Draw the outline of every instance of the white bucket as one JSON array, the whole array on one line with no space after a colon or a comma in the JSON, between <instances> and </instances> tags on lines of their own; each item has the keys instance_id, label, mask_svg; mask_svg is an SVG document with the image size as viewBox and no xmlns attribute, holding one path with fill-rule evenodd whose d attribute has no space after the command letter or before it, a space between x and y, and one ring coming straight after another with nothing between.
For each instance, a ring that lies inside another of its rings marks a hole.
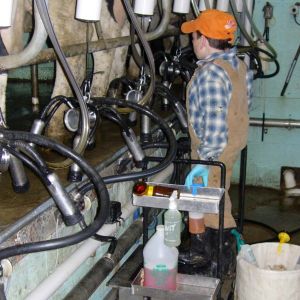
<instances>
[{"instance_id":1,"label":"white bucket","mask_svg":"<svg viewBox=\"0 0 300 300\"><path fill-rule=\"evenodd\" d=\"M297 269L300 265L296 265L300 256L300 246L289 244L283 244L280 255L277 251L279 243L260 243L251 246L252 249L258 263L258 267L251 264L246 261L238 255L237 260L237 269L235 291L235 300L300 300L300 269Z\"/></svg>"}]
</instances>

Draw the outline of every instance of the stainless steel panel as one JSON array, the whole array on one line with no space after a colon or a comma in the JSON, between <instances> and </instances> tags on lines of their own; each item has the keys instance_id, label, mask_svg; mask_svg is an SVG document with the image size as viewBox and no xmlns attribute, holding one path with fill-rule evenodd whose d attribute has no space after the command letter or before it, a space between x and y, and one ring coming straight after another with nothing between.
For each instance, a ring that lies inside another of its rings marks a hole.
<instances>
[{"instance_id":1,"label":"stainless steel panel","mask_svg":"<svg viewBox=\"0 0 300 300\"><path fill-rule=\"evenodd\" d=\"M182 185L166 184L157 183L151 182L147 182L147 184L162 186L173 188L180 191L179 198L175 199L175 201L177 204L177 209L181 211L188 211L208 213L212 213L219 214L219 204L222 197L224 193L224 189L220 188L216 188L204 187L198 188L192 191L192 189ZM133 193L133 204L137 206L158 208L165 209L169 208L169 197L145 196L138 196Z\"/></svg>"}]
</instances>

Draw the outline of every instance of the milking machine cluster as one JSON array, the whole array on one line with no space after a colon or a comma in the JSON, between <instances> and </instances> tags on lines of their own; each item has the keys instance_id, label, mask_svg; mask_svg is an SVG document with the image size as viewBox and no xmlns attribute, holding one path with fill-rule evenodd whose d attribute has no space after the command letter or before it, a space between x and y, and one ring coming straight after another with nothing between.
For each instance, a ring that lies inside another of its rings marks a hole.
<instances>
[{"instance_id":1,"label":"milking machine cluster","mask_svg":"<svg viewBox=\"0 0 300 300\"><path fill-rule=\"evenodd\" d=\"M38 119L33 122L30 132L13 131L8 129L2 117L0 121L0 172L10 171L14 190L19 193L27 191L30 183L26 175L24 165L36 174L46 187L58 208L66 226L79 224L82 230L70 236L0 249L0 260L11 256L66 247L91 237L101 241L112 242L111 252L113 252L116 244L113 237L98 236L97 232L108 219L112 222L117 221L117 217L111 219L110 209L115 206L115 216L120 216L120 206L110 202L106 185L118 182L144 180L162 171L172 163L175 163L175 170L170 180L170 184L182 185L184 176L190 164L200 162L189 160L190 144L189 145L187 114L185 107L185 88L197 66L191 46L183 46L177 37L170 52L160 50L153 53L145 37L148 33L144 21L154 14L155 1L135 1L134 9L128 0L123 0L132 25L131 33L136 34L142 49L140 54L134 51L140 69L139 78L133 79L125 76L113 79L110 83L105 97L94 97L91 93L92 78L87 78L79 88L54 33L44 0L35 2L56 53L74 91L74 97L55 96L43 109ZM102 178L95 169L83 157L85 150L93 149L98 142L96 136L97 129L101 126L103 118L117 124L130 154L125 164L129 164L131 168L119 166L119 174ZM266 78L276 75L279 69L275 51L263 37L257 33L259 40L264 47L258 46L257 41L253 41L244 25L239 20L240 38L244 38L246 42L237 46L239 55L249 61L256 78ZM53 116L61 106L66 106L63 121L66 129L73 134L73 149L52 140L43 135ZM91 225L85 223L81 209L83 198L90 190L95 190L100 209ZM174 0L174 13L184 16L189 12L191 3L196 16L202 8L204 1L178 1ZM76 193L68 193L57 174L56 169L69 167L68 181L77 183ZM51 149L66 158L65 162L46 162L41 154L41 147ZM241 10L239 5L234 1L217 1L229 9L229 2L232 11L238 20L242 14L252 20L246 7ZM222 264L222 247L223 197L219 195L220 228L219 237L219 264ZM265 74L261 63L262 59L275 62L276 70L271 74ZM166 148L164 157L148 157L145 149ZM151 221L147 217L150 211L144 208L144 236L148 236L148 226ZM78 19L86 19L85 7L80 0L77 8ZM166 205L143 203L138 201L135 205L166 209ZM225 170L223 165L219 164L222 170L221 191L225 182ZM170 113L166 121L160 115L159 108ZM218 162L199 161L204 164L218 164ZM159 130L154 135L152 129L155 125ZM133 37L131 47L135 49L135 41ZM169 1L162 0L163 5L169 5ZM90 20L94 21L100 16L93 16ZM183 210L191 210L184 205ZM159 211L151 217L156 218ZM218 271L218 278L223 275ZM150 162L156 162L149 167ZM178 136L176 141L174 133ZM206 5L211 1L205 1ZM269 14L266 18L272 18Z\"/></svg>"}]
</instances>

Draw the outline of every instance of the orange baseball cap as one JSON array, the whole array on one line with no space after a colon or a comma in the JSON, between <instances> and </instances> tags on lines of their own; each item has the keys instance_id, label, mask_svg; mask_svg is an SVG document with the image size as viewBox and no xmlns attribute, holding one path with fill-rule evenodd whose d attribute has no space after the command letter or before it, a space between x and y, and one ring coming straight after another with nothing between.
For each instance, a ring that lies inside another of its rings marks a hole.
<instances>
[{"instance_id":1,"label":"orange baseball cap","mask_svg":"<svg viewBox=\"0 0 300 300\"><path fill-rule=\"evenodd\" d=\"M183 33L190 33L198 31L205 36L209 38L216 39L224 40L228 39L229 43L233 43L234 39L234 34L237 28L237 25L235 19L231 14L221 11L214 9L210 9L204 11L195 19L191 21L185 22L182 24L181 29Z\"/></svg>"}]
</instances>

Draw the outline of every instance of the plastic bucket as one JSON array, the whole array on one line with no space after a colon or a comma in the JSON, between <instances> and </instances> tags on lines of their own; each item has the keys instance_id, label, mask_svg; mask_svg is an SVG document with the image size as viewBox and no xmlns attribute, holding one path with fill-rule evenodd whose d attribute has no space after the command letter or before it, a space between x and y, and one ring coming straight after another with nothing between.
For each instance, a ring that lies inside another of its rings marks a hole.
<instances>
[{"instance_id":1,"label":"plastic bucket","mask_svg":"<svg viewBox=\"0 0 300 300\"><path fill-rule=\"evenodd\" d=\"M257 261L258 267L249 263L238 255L237 258L237 269L235 291L235 300L290 300L300 300L300 266L299 262L300 252L300 246L289 244L283 244L282 249L280 253L277 251L279 243L259 243L251 246L252 249Z\"/></svg>"}]
</instances>

